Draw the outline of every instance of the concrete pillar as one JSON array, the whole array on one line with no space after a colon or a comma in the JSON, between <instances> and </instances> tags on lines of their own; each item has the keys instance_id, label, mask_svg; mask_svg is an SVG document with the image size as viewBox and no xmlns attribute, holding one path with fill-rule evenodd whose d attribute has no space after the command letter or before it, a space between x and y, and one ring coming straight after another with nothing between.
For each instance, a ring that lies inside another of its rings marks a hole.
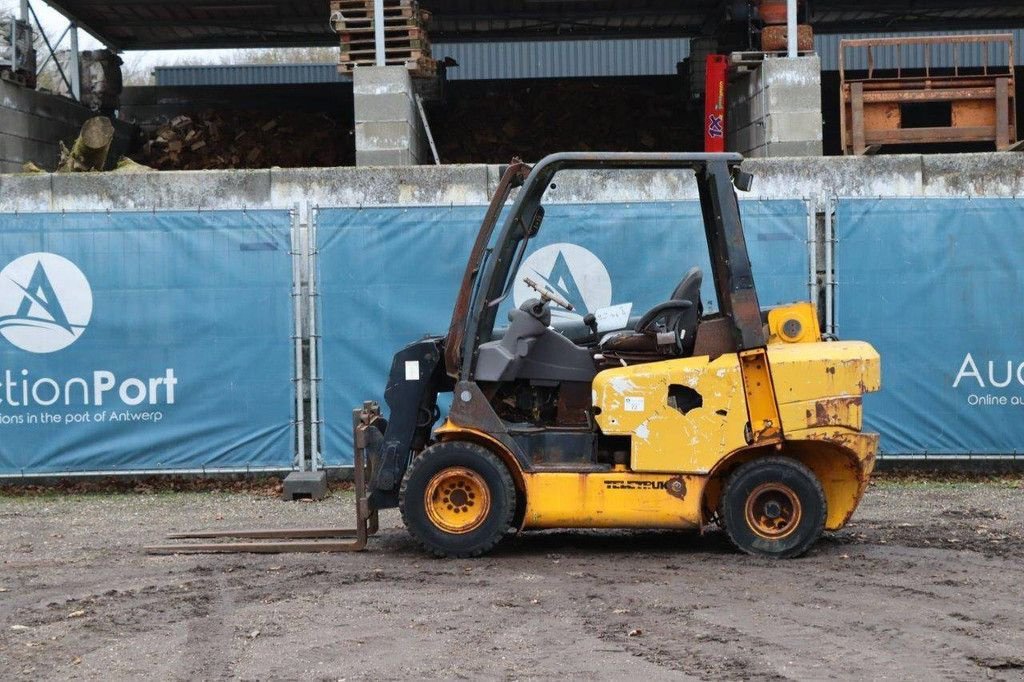
<instances>
[{"instance_id":1,"label":"concrete pillar","mask_svg":"<svg viewBox=\"0 0 1024 682\"><path fill-rule=\"evenodd\" d=\"M415 103L412 80L404 66L357 67L353 73L354 110L357 166L381 166L416 165L429 162L430 152L425 142L422 126Z\"/></svg>"},{"instance_id":2,"label":"concrete pillar","mask_svg":"<svg viewBox=\"0 0 1024 682\"><path fill-rule=\"evenodd\" d=\"M793 58L767 58L756 68L731 83L729 87L726 142L728 150L739 152L749 157L761 158L823 155L820 60L817 55Z\"/></svg>"}]
</instances>

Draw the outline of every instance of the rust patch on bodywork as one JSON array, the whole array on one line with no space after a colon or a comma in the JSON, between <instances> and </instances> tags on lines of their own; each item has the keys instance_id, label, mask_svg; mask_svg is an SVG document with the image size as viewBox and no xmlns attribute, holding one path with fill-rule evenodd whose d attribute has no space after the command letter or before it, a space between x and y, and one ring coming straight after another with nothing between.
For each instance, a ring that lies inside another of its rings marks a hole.
<instances>
[{"instance_id":1,"label":"rust patch on bodywork","mask_svg":"<svg viewBox=\"0 0 1024 682\"><path fill-rule=\"evenodd\" d=\"M846 425L860 423L860 415L863 400L859 395L854 397L838 397L819 400L815 403L814 415L808 410L807 427Z\"/></svg>"}]
</instances>

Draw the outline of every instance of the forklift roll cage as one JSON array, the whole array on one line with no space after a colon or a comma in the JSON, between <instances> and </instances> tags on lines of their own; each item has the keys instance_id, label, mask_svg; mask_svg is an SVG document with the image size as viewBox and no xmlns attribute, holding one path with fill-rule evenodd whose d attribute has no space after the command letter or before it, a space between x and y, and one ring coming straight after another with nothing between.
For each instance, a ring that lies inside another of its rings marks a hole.
<instances>
[{"instance_id":1,"label":"forklift roll cage","mask_svg":"<svg viewBox=\"0 0 1024 682\"><path fill-rule=\"evenodd\" d=\"M722 316L727 319L737 351L766 347L761 313L746 245L735 188L748 192L752 177L740 169L742 155L730 153L560 153L547 156L532 167L515 160L505 170L486 213L465 270L445 344L445 365L448 375L463 381L473 381L477 347L492 334L499 302L507 293L509 274L522 257L526 241L535 234L543 215L541 199L555 175L564 170L692 170L696 178L715 288ZM498 218L512 190L518 187L519 191L492 249L488 249Z\"/></svg>"}]
</instances>

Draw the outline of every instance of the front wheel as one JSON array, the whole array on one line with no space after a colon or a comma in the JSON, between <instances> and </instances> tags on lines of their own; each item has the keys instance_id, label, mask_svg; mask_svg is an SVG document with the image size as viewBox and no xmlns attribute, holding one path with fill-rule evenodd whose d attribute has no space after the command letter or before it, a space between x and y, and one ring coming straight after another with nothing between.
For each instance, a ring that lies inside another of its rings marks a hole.
<instances>
[{"instance_id":1,"label":"front wheel","mask_svg":"<svg viewBox=\"0 0 1024 682\"><path fill-rule=\"evenodd\" d=\"M452 441L433 445L417 456L404 477L400 491L399 504L403 520L408 530L419 543L436 556L461 558L481 555L494 547L511 526L516 508L516 490L509 471L502 461L487 449L476 444Z\"/></svg>"},{"instance_id":2,"label":"front wheel","mask_svg":"<svg viewBox=\"0 0 1024 682\"><path fill-rule=\"evenodd\" d=\"M726 531L732 543L739 549L749 554L779 558L792 558L806 553L822 534L826 516L826 500L820 483L812 471L799 461L783 457L769 457L745 463L730 476L722 495L721 516Z\"/></svg>"}]
</instances>

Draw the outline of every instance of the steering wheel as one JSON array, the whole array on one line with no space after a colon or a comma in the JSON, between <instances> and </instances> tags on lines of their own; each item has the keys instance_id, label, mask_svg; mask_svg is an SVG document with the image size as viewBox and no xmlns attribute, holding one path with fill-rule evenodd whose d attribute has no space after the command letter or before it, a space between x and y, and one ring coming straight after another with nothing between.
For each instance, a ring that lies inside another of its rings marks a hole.
<instances>
[{"instance_id":1,"label":"steering wheel","mask_svg":"<svg viewBox=\"0 0 1024 682\"><path fill-rule=\"evenodd\" d=\"M640 333L651 332L658 332L652 327L660 320L665 320L665 331L672 331L675 335L675 344L681 348L680 331L679 327L685 312L693 307L693 302L683 299L675 299L660 304L649 310L637 323L633 330Z\"/></svg>"},{"instance_id":2,"label":"steering wheel","mask_svg":"<svg viewBox=\"0 0 1024 682\"><path fill-rule=\"evenodd\" d=\"M529 277L524 277L523 282L528 286L536 291L540 295L542 302L552 302L568 311L574 311L573 305L560 295Z\"/></svg>"}]
</instances>

